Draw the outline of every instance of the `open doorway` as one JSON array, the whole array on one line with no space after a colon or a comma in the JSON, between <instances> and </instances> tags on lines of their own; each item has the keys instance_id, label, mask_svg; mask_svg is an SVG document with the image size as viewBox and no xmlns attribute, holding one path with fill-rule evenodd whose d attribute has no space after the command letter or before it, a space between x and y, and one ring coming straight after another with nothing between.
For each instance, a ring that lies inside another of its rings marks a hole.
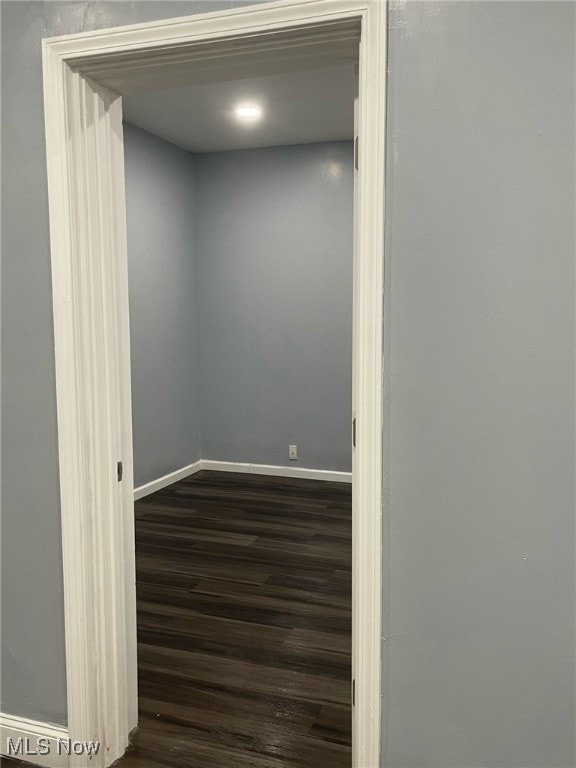
<instances>
[{"instance_id":1,"label":"open doorway","mask_svg":"<svg viewBox=\"0 0 576 768\"><path fill-rule=\"evenodd\" d=\"M163 765L211 766L234 765L350 768L352 711L352 332L354 188L354 105L357 93L357 59L332 67L127 95L123 102L131 339L139 689L139 719L129 756Z\"/></svg>"},{"instance_id":2,"label":"open doorway","mask_svg":"<svg viewBox=\"0 0 576 768\"><path fill-rule=\"evenodd\" d=\"M50 216L65 606L68 736L74 741L99 740L104 748L91 761L92 766L107 766L123 754L137 719L135 582L127 263L121 97L139 90L167 88L226 79L316 69L342 62L343 53L355 50L359 58L353 321L353 418L356 424L353 457L352 572L353 766L377 768L380 749L381 590L382 568L382 349L385 156L386 6L378 0L310 0L265 4L180 19L68 36L44 42L45 100Z\"/></svg>"}]
</instances>

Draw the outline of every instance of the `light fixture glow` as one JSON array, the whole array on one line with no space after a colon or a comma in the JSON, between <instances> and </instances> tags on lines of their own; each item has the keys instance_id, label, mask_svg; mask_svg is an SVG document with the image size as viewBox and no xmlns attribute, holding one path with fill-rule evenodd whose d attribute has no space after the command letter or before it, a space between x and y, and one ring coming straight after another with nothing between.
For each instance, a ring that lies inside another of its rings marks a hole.
<instances>
[{"instance_id":1,"label":"light fixture glow","mask_svg":"<svg viewBox=\"0 0 576 768\"><path fill-rule=\"evenodd\" d=\"M335 180L340 178L342 175L342 164L338 161L328 161L325 167L326 176L331 179Z\"/></svg>"},{"instance_id":2,"label":"light fixture glow","mask_svg":"<svg viewBox=\"0 0 576 768\"><path fill-rule=\"evenodd\" d=\"M260 106L253 104L240 104L235 109L235 114L237 118L243 121L256 121L262 117L262 109Z\"/></svg>"}]
</instances>

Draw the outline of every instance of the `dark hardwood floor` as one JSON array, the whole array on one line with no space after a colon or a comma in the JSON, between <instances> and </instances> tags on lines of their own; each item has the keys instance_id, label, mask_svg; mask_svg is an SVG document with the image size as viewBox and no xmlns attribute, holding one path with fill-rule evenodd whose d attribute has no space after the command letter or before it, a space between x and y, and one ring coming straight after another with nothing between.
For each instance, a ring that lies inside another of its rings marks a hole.
<instances>
[{"instance_id":1,"label":"dark hardwood floor","mask_svg":"<svg viewBox=\"0 0 576 768\"><path fill-rule=\"evenodd\" d=\"M203 471L135 503L138 607L139 726L127 755L115 765L122 768L351 768L350 650L351 620L351 487L345 484Z\"/></svg>"}]
</instances>

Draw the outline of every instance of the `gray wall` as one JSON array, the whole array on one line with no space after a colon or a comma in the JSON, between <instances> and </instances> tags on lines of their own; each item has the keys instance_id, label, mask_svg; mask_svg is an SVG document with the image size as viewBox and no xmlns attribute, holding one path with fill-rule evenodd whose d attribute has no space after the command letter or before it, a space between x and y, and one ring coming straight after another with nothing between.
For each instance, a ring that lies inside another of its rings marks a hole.
<instances>
[{"instance_id":1,"label":"gray wall","mask_svg":"<svg viewBox=\"0 0 576 768\"><path fill-rule=\"evenodd\" d=\"M198 395L199 370L198 361L196 308L195 207L196 203L193 155L134 126L124 124L129 272L134 460L134 482L137 487L200 459L200 425Z\"/></svg>"},{"instance_id":2,"label":"gray wall","mask_svg":"<svg viewBox=\"0 0 576 768\"><path fill-rule=\"evenodd\" d=\"M396 4L391 11L390 50L387 307L389 504L385 510L388 563L385 579L388 609L384 630L387 751L381 763L388 768L509 768L572 768L575 764L574 575L574 279L575 5L571 3L408 3Z\"/></svg>"},{"instance_id":3,"label":"gray wall","mask_svg":"<svg viewBox=\"0 0 576 768\"><path fill-rule=\"evenodd\" d=\"M328 143L197 155L198 266L201 380L202 454L207 459L288 465L288 444L298 443L298 466L350 471L350 451L352 296L353 142Z\"/></svg>"},{"instance_id":4,"label":"gray wall","mask_svg":"<svg viewBox=\"0 0 576 768\"><path fill-rule=\"evenodd\" d=\"M288 465L288 444L298 444L298 466L346 471L351 469L350 429L352 360L353 142L339 142L199 155L193 155L130 124L125 124L126 188L128 232L135 481L137 487L202 458Z\"/></svg>"},{"instance_id":5,"label":"gray wall","mask_svg":"<svg viewBox=\"0 0 576 768\"><path fill-rule=\"evenodd\" d=\"M387 436L385 472L391 489L384 508L386 565L385 666L384 768L467 767L574 768L574 750L574 172L574 5L570 3L401 3L391 7L387 286ZM3 707L6 712L65 722L61 568L46 194L39 40L41 36L191 12L200 3L18 3L3 6L2 27L3 103L2 161L3 461L2 515Z\"/></svg>"}]
</instances>

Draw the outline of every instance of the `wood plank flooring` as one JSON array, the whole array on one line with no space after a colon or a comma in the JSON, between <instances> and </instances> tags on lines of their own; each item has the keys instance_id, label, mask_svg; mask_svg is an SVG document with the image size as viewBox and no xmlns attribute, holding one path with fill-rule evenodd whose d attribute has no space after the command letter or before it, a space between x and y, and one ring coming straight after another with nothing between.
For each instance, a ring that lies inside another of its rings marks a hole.
<instances>
[{"instance_id":1,"label":"wood plank flooring","mask_svg":"<svg viewBox=\"0 0 576 768\"><path fill-rule=\"evenodd\" d=\"M350 652L351 622L351 486L346 484L215 472L202 472L136 502L139 695L139 726L127 755L116 764L120 768L351 768Z\"/></svg>"}]
</instances>

